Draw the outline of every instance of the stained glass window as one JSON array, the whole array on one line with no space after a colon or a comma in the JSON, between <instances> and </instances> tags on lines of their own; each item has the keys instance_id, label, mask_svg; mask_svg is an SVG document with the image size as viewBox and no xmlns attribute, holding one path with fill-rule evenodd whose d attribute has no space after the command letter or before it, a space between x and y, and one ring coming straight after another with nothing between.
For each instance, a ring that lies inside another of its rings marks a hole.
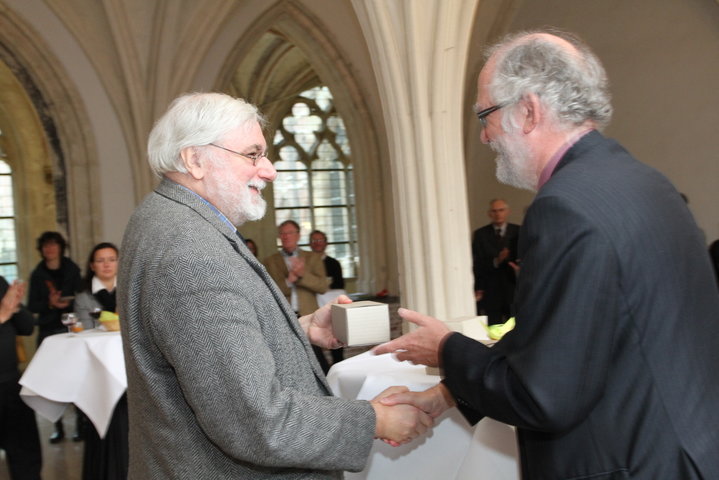
<instances>
[{"instance_id":1,"label":"stained glass window","mask_svg":"<svg viewBox=\"0 0 719 480\"><path fill-rule=\"evenodd\" d=\"M298 95L275 133L273 143L279 159L274 163L278 175L274 183L275 212L277 224L290 218L300 224L302 234L301 245L307 248L309 232L316 229L323 231L328 237L327 255L335 258L341 263L344 277L355 277L357 259L355 208L351 151L343 120L335 110L332 94L327 86L319 86L303 92Z\"/></svg>"}]
</instances>

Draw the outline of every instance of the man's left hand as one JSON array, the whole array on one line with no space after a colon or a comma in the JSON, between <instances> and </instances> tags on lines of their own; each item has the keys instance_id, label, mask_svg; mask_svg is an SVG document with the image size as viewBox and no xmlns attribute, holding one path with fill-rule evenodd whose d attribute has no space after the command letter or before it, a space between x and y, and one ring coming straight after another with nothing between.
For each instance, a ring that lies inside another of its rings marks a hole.
<instances>
[{"instance_id":1,"label":"man's left hand","mask_svg":"<svg viewBox=\"0 0 719 480\"><path fill-rule=\"evenodd\" d=\"M309 339L311 344L318 346L322 348L333 349L339 348L345 345L335 337L332 325L331 316L331 304L335 303L344 304L352 303L351 299L345 295L339 295L334 301L323 306L311 314L303 316L299 319L302 327Z\"/></svg>"},{"instance_id":2,"label":"man's left hand","mask_svg":"<svg viewBox=\"0 0 719 480\"><path fill-rule=\"evenodd\" d=\"M439 349L444 338L451 332L445 323L435 318L406 309L401 308L397 311L402 318L419 326L416 330L389 342L379 345L371 351L376 354L394 353L399 361L409 360L413 363L435 367L439 366Z\"/></svg>"}]
</instances>

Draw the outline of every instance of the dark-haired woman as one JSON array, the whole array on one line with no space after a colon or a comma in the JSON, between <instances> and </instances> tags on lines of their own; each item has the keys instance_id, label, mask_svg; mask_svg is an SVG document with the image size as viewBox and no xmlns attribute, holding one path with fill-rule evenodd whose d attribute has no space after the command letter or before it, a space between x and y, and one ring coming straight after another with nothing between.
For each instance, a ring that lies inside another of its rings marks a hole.
<instances>
[{"instance_id":1,"label":"dark-haired woman","mask_svg":"<svg viewBox=\"0 0 719 480\"><path fill-rule=\"evenodd\" d=\"M95 325L90 313L97 308L111 312L116 312L116 300L115 291L118 262L118 248L112 243L105 242L97 245L91 251L83 280L85 289L76 296L74 309L85 329L91 329Z\"/></svg>"},{"instance_id":2,"label":"dark-haired woman","mask_svg":"<svg viewBox=\"0 0 719 480\"><path fill-rule=\"evenodd\" d=\"M87 480L126 480L128 472L128 425L127 396L123 395L116 406L105 437L101 438L92 424L88 420L85 430L85 448L82 479ZM112 312L116 312L116 278L118 266L118 249L113 243L104 242L95 246L89 256L84 277L85 289L76 296L75 303L75 312L86 329L93 328L93 320L90 314L96 308Z\"/></svg>"},{"instance_id":3,"label":"dark-haired woman","mask_svg":"<svg viewBox=\"0 0 719 480\"><path fill-rule=\"evenodd\" d=\"M61 314L73 311L73 297L76 291L81 289L80 269L75 263L64 255L67 244L62 235L58 232L46 231L37 239L37 248L43 259L32 272L30 279L28 302L28 309L37 315L38 332L37 341L38 347L47 336L67 332L67 328L61 324ZM64 439L64 430L62 418L55 423L55 431L50 438L50 443L56 443ZM77 432L74 439L81 440Z\"/></svg>"}]
</instances>

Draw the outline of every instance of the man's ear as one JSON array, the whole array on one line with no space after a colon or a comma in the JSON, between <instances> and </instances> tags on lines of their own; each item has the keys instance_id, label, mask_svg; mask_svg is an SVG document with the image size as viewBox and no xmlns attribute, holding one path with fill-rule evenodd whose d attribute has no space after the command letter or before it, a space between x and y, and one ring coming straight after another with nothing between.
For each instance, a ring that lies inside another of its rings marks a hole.
<instances>
[{"instance_id":1,"label":"man's ear","mask_svg":"<svg viewBox=\"0 0 719 480\"><path fill-rule=\"evenodd\" d=\"M521 103L523 107L522 130L525 135L533 131L541 122L543 114L542 105L537 95L533 93L529 93L522 98Z\"/></svg>"},{"instance_id":2,"label":"man's ear","mask_svg":"<svg viewBox=\"0 0 719 480\"><path fill-rule=\"evenodd\" d=\"M179 152L183 162L183 164L189 175L193 177L196 180L201 180L205 175L205 164L199 155L199 153L195 147L186 147Z\"/></svg>"}]
</instances>

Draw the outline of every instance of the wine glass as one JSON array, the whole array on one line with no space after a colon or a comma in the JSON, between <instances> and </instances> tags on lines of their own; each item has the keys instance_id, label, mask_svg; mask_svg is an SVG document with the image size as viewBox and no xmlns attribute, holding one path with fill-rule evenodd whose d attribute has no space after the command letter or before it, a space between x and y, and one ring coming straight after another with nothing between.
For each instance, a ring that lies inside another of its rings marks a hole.
<instances>
[{"instance_id":1,"label":"wine glass","mask_svg":"<svg viewBox=\"0 0 719 480\"><path fill-rule=\"evenodd\" d=\"M68 333L72 333L73 331L73 327L77 322L78 321L77 316L73 313L63 313L61 317L61 323L67 327L68 329Z\"/></svg>"},{"instance_id":2,"label":"wine glass","mask_svg":"<svg viewBox=\"0 0 719 480\"><path fill-rule=\"evenodd\" d=\"M99 319L102 309L100 308L93 308L89 313L90 317L94 318L93 319L93 328L97 328L98 327Z\"/></svg>"}]
</instances>

